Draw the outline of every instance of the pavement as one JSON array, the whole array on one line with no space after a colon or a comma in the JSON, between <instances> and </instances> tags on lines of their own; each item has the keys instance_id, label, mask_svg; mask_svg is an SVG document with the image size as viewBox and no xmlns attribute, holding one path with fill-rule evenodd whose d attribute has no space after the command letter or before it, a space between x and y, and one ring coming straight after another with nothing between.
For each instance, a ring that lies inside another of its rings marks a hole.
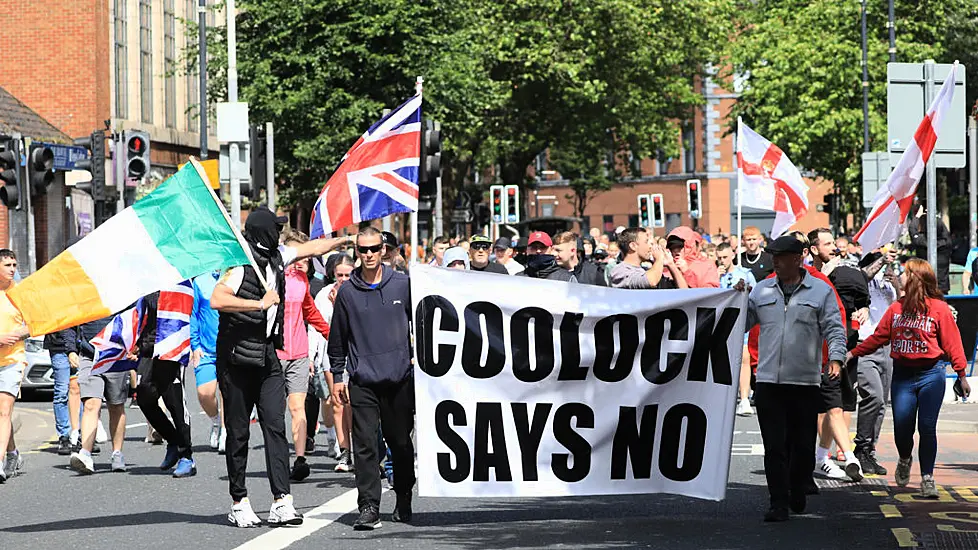
<instances>
[{"instance_id":1,"label":"pavement","mask_svg":"<svg viewBox=\"0 0 978 550\"><path fill-rule=\"evenodd\" d=\"M230 505L224 458L200 443L194 447L199 474L190 479L174 479L157 468L165 448L144 443L146 424L138 409L127 409L125 455L131 469L126 473L109 473L107 451L96 457L97 474L81 477L67 468L67 457L58 456L49 442L54 423L49 401L17 403L19 446L27 451L26 473L0 485L0 548L100 548L317 549L329 545L351 550L361 549L646 548L692 549L763 548L978 548L978 404L948 404L942 409L937 477L942 499L924 502L914 497L919 477L915 472L910 488L898 489L891 480L897 456L888 425L881 437L879 453L891 476L869 477L857 484L818 479L823 494L810 499L808 513L783 524L765 524L760 521L768 500L763 474L763 448L755 417L737 418L726 500L718 503L665 494L651 495L520 499L456 499L415 497L413 525L389 522L394 500L388 492L382 502L383 529L368 533L354 532L356 493L352 475L332 472L335 462L318 449L310 458L313 474L307 481L292 487L295 504L307 519L301 527L242 529L229 527L225 517ZM253 425L248 479L251 501L258 515L265 517L271 501L265 474L262 440L257 425ZM209 422L191 402L194 440L203 444L209 432Z\"/></svg>"}]
</instances>

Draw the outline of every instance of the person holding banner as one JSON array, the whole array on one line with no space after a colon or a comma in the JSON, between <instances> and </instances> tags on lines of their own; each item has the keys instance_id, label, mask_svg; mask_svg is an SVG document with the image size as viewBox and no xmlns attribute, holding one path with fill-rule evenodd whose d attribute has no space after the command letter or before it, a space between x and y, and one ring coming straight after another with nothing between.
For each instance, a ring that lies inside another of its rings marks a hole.
<instances>
[{"instance_id":1,"label":"person holding banner","mask_svg":"<svg viewBox=\"0 0 978 550\"><path fill-rule=\"evenodd\" d=\"M379 514L381 495L378 429L382 424L384 438L391 451L394 465L393 487L397 498L393 518L394 522L410 522L412 518L411 500L415 482L414 449L411 435L414 425L414 381L411 358L410 335L411 302L408 276L381 264L381 232L367 226L357 235L357 251L362 265L353 271L349 282L342 285L335 299L327 350L333 377L332 399L351 404L353 411L353 441L356 464L359 516L354 525L354 530L372 530L382 526ZM461 259L469 259L462 248L448 249L443 260L449 267L456 249Z\"/></svg>"},{"instance_id":2,"label":"person holding banner","mask_svg":"<svg viewBox=\"0 0 978 550\"><path fill-rule=\"evenodd\" d=\"M797 514L804 513L807 503L806 494L814 467L817 414L821 403L822 341L828 341L829 377L838 378L846 355L846 337L834 291L828 284L814 277L802 267L803 242L790 235L775 239L766 250L772 254L775 277L760 281L750 293L746 329L759 325L759 355L755 401L765 452L764 461L771 506L763 520L770 522L787 521L790 509Z\"/></svg>"},{"instance_id":3,"label":"person holding banner","mask_svg":"<svg viewBox=\"0 0 978 550\"><path fill-rule=\"evenodd\" d=\"M901 285L905 290L904 297L889 306L872 335L851 351L849 358L867 356L889 343L894 364L891 389L891 396L894 424L894 439L899 455L895 476L896 485L906 487L910 480L915 427L919 426L918 456L921 476L920 496L934 500L940 497L933 475L937 452L937 422L946 388L944 358L948 358L958 377L956 384L964 398L972 391L966 376L967 362L960 335L950 306L945 302L933 267L925 260L914 258L907 261Z\"/></svg>"}]
</instances>

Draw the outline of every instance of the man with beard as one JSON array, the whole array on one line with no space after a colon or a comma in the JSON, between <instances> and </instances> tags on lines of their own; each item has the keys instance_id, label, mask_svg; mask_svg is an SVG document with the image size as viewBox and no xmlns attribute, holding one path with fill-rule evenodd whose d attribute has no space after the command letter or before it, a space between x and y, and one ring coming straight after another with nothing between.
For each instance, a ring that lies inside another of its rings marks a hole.
<instances>
[{"instance_id":1,"label":"man with beard","mask_svg":"<svg viewBox=\"0 0 978 550\"><path fill-rule=\"evenodd\" d=\"M256 406L263 435L268 476L274 501L269 512L268 522L273 525L299 525L303 518L294 509L289 483L289 454L285 423L286 383L276 351L284 348L283 333L285 291L284 268L295 261L324 254L352 239L346 238L315 240L293 246L279 246L279 234L285 221L266 208L259 208L250 214L245 224L244 234L255 263L262 272L262 278L252 265L235 267L227 271L216 286L211 298L211 306L220 312L216 356L219 385L224 400L227 437L226 454L230 493L233 504L227 520L239 527L254 527L262 524L248 501L245 483L251 411Z\"/></svg>"},{"instance_id":2,"label":"man with beard","mask_svg":"<svg viewBox=\"0 0 978 550\"><path fill-rule=\"evenodd\" d=\"M557 259L553 252L553 242L549 235L541 231L536 231L529 234L527 245L527 261L525 270L517 275L535 278L571 282L578 282L576 277L567 269L557 264Z\"/></svg>"}]
</instances>

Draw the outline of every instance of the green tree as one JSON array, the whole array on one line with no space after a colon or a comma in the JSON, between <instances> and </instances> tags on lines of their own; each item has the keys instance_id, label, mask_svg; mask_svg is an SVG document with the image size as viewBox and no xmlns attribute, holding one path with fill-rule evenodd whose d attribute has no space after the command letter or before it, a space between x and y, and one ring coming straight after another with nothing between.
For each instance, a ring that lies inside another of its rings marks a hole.
<instances>
[{"instance_id":1,"label":"green tree","mask_svg":"<svg viewBox=\"0 0 978 550\"><path fill-rule=\"evenodd\" d=\"M730 80L742 76L744 87L731 116L731 132L739 114L747 124L778 145L798 165L836 183L843 195L843 213L859 213L861 200L860 183L863 136L860 2L844 0L739 0L734 22L736 30L726 50L728 68L721 74ZM896 2L897 49L900 62L921 62L929 57L945 63L972 52L950 51L949 45L970 43L976 34L975 4L969 0L906 0ZM870 150L886 149L886 65L888 60L887 1L873 0L868 3L868 43L870 94Z\"/></svg>"}]
</instances>

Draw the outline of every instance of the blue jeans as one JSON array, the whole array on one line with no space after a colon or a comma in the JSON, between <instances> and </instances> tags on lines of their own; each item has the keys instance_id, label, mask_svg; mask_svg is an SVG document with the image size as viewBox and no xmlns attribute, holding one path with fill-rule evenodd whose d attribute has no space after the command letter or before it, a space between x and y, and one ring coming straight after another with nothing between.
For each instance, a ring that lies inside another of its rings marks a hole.
<instances>
[{"instance_id":1,"label":"blue jeans","mask_svg":"<svg viewBox=\"0 0 978 550\"><path fill-rule=\"evenodd\" d=\"M70 437L71 428L68 401L70 374L70 365L67 354L61 353L52 353L51 357L54 379L54 384L53 407L57 432L59 437Z\"/></svg>"},{"instance_id":2,"label":"blue jeans","mask_svg":"<svg viewBox=\"0 0 978 550\"><path fill-rule=\"evenodd\" d=\"M900 458L911 458L913 448L915 427L920 436L918 456L921 475L932 475L937 453L937 423L946 388L944 366L937 366L924 370L917 370L895 365L893 370L891 390L891 401L893 416L895 442Z\"/></svg>"}]
</instances>

